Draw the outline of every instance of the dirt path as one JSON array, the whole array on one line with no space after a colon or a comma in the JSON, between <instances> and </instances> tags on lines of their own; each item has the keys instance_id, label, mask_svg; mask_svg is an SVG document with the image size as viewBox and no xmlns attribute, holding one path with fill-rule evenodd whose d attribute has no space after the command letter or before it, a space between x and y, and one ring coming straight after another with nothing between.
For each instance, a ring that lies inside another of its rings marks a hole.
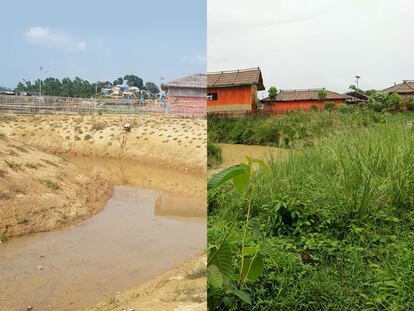
<instances>
[{"instance_id":1,"label":"dirt path","mask_svg":"<svg viewBox=\"0 0 414 311\"><path fill-rule=\"evenodd\" d=\"M85 173L73 165L58 157L47 154L32 147L8 138L0 131L0 242L7 238L64 227L70 224L77 223L95 214L103 207L104 203L112 193L112 187L107 180L98 175Z\"/></svg>"},{"instance_id":2,"label":"dirt path","mask_svg":"<svg viewBox=\"0 0 414 311\"><path fill-rule=\"evenodd\" d=\"M113 296L109 297L104 301L94 307L86 309L82 311L107 311L124 310L147 311L202 311L207 310L206 265L206 256L199 256L188 261L180 267L164 274L144 285L138 288Z\"/></svg>"},{"instance_id":3,"label":"dirt path","mask_svg":"<svg viewBox=\"0 0 414 311\"><path fill-rule=\"evenodd\" d=\"M127 115L101 116L6 116L0 117L0 131L20 141L31 144L43 150L57 154L66 154L92 156L128 160L134 160L139 159L140 161L166 167L178 168L184 171L206 172L206 120L196 119L180 119L157 116ZM133 129L128 133L123 130L123 126L127 121Z\"/></svg>"}]
</instances>

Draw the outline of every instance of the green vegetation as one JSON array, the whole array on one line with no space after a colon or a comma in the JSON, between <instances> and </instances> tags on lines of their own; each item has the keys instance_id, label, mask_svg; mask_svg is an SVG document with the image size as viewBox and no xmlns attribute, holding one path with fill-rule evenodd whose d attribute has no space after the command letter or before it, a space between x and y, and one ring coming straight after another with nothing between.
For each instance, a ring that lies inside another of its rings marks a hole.
<instances>
[{"instance_id":1,"label":"green vegetation","mask_svg":"<svg viewBox=\"0 0 414 311\"><path fill-rule=\"evenodd\" d=\"M379 112L390 112L402 110L403 101L402 97L398 94L394 93L390 94L384 93L374 93L369 99L368 103L368 107L374 111Z\"/></svg>"},{"instance_id":2,"label":"green vegetation","mask_svg":"<svg viewBox=\"0 0 414 311\"><path fill-rule=\"evenodd\" d=\"M330 101L326 102L325 102L324 106L324 110L329 112L333 112L336 108L336 104L333 102L328 102Z\"/></svg>"},{"instance_id":3,"label":"green vegetation","mask_svg":"<svg viewBox=\"0 0 414 311\"><path fill-rule=\"evenodd\" d=\"M321 137L309 148L297 150L284 159L275 159L268 163L269 171L261 169L244 177L239 166L226 170L213 180L215 191L209 191L208 239L209 243L209 310L412 310L414 305L414 130L401 121L408 116L370 115L363 118L359 115L333 113L331 123L324 119L329 114L309 114L312 120L298 114L283 120L292 122L284 127L301 128L300 121L305 120L305 128L312 133L311 137ZM263 262L263 273L257 273L249 280L242 261L253 262L257 253ZM276 121L269 119L262 120L247 119L233 122L239 126L247 125L248 130ZM335 136L318 135L329 129L335 132ZM235 129L234 124L221 133ZM317 132L316 124L324 128ZM293 125L294 116L299 124ZM257 133L248 133L251 138ZM232 185L225 180L234 180Z\"/></svg>"},{"instance_id":4,"label":"green vegetation","mask_svg":"<svg viewBox=\"0 0 414 311\"><path fill-rule=\"evenodd\" d=\"M22 164L12 161L4 160L5 164L12 170L16 172L21 171L25 170L24 169L22 166Z\"/></svg>"},{"instance_id":5,"label":"green vegetation","mask_svg":"<svg viewBox=\"0 0 414 311\"><path fill-rule=\"evenodd\" d=\"M59 185L57 183L50 180L44 180L44 182L48 188L52 190L57 191L61 189Z\"/></svg>"},{"instance_id":6,"label":"green vegetation","mask_svg":"<svg viewBox=\"0 0 414 311\"><path fill-rule=\"evenodd\" d=\"M271 99L275 99L277 95L278 91L276 87L273 86L269 88L268 91L268 95Z\"/></svg>"},{"instance_id":7,"label":"green vegetation","mask_svg":"<svg viewBox=\"0 0 414 311\"><path fill-rule=\"evenodd\" d=\"M207 148L208 164L208 168L212 168L218 166L221 162L222 160L221 151L220 147L209 141L208 140Z\"/></svg>"},{"instance_id":8,"label":"green vegetation","mask_svg":"<svg viewBox=\"0 0 414 311\"><path fill-rule=\"evenodd\" d=\"M242 226L242 234L240 251L234 251L228 241L238 217L239 211L224 235L218 238L212 243L210 242L208 257L208 292L209 300L208 305L210 310L221 310L237 305L237 309L241 309L242 304L248 305L252 304L251 296L242 289L250 282L255 282L262 275L264 268L264 254L259 243L248 243L250 233L257 232L259 226L251 224L252 197L257 194L257 187L251 186L251 181L254 176L253 164L258 163L262 168L263 172L268 173L268 168L263 161L248 158L248 162L231 167L221 172L210 179L207 186L210 195L214 196L216 189L231 179L233 183L234 187L240 195L247 194L248 200L244 203L247 209L244 218Z\"/></svg>"},{"instance_id":9,"label":"green vegetation","mask_svg":"<svg viewBox=\"0 0 414 311\"><path fill-rule=\"evenodd\" d=\"M319 101L324 102L325 102L327 97L327 93L325 89L326 88L322 88L322 89L318 91L318 97Z\"/></svg>"},{"instance_id":10,"label":"green vegetation","mask_svg":"<svg viewBox=\"0 0 414 311\"><path fill-rule=\"evenodd\" d=\"M216 143L227 143L257 145L267 145L287 148L313 145L315 141L322 137L327 137L342 132L358 128L370 127L376 124L391 122L405 116L392 116L388 114L381 114L370 111L364 111L351 106L341 110L339 113L333 113L323 112L319 113L299 112L293 112L280 116L276 116L257 118L244 118L236 120L218 119L211 116L208 120L208 141Z\"/></svg>"},{"instance_id":11,"label":"green vegetation","mask_svg":"<svg viewBox=\"0 0 414 311\"><path fill-rule=\"evenodd\" d=\"M95 97L96 93L100 94L102 87L106 87L102 84L92 83L79 77L75 77L72 81L70 78L66 77L61 80L51 77L42 80L42 95L51 96L76 97L85 97L83 98ZM148 82L144 85L143 81L140 77L130 74L119 78L112 82L115 84L121 84L125 81L128 86L135 86L142 90L148 90L155 94L159 93L158 87L152 82ZM25 83L19 82L15 89L18 94L23 91L35 92L39 92L40 86L40 80L38 79L33 82L27 80Z\"/></svg>"}]
</instances>

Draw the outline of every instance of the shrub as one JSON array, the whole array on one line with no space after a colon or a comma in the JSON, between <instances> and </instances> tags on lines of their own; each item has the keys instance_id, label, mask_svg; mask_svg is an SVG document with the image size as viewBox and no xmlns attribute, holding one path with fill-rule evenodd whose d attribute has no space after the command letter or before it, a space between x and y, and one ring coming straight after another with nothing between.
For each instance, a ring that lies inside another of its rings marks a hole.
<instances>
[{"instance_id":1,"label":"shrub","mask_svg":"<svg viewBox=\"0 0 414 311\"><path fill-rule=\"evenodd\" d=\"M336 104L333 102L326 102L324 106L324 110L330 112L334 111L336 108Z\"/></svg>"},{"instance_id":2,"label":"shrub","mask_svg":"<svg viewBox=\"0 0 414 311\"><path fill-rule=\"evenodd\" d=\"M407 110L410 111L414 111L414 98L410 98L407 103Z\"/></svg>"},{"instance_id":3,"label":"shrub","mask_svg":"<svg viewBox=\"0 0 414 311\"><path fill-rule=\"evenodd\" d=\"M402 103L402 99L400 95L396 93L375 93L369 98L368 103L368 107L373 110L377 112L392 112L396 111L400 108Z\"/></svg>"},{"instance_id":4,"label":"shrub","mask_svg":"<svg viewBox=\"0 0 414 311\"><path fill-rule=\"evenodd\" d=\"M50 180L46 180L44 181L47 187L55 191L57 191L61 189L57 183Z\"/></svg>"},{"instance_id":5,"label":"shrub","mask_svg":"<svg viewBox=\"0 0 414 311\"><path fill-rule=\"evenodd\" d=\"M325 101L327 97L327 93L325 89L326 88L322 88L322 89L318 91L318 97L319 101L323 102Z\"/></svg>"},{"instance_id":6,"label":"shrub","mask_svg":"<svg viewBox=\"0 0 414 311\"><path fill-rule=\"evenodd\" d=\"M311 107L311 111L314 112L318 112L319 110L319 106L317 105L312 105Z\"/></svg>"}]
</instances>

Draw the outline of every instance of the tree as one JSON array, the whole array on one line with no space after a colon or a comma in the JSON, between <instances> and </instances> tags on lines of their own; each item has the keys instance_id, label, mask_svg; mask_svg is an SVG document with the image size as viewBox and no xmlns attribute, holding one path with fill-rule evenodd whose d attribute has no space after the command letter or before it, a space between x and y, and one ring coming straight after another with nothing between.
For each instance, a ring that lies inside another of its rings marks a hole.
<instances>
[{"instance_id":1,"label":"tree","mask_svg":"<svg viewBox=\"0 0 414 311\"><path fill-rule=\"evenodd\" d=\"M124 76L124 80L126 80L129 87L134 86L140 88L138 89L143 89L144 87L143 80L139 77L135 75L129 74Z\"/></svg>"},{"instance_id":2,"label":"tree","mask_svg":"<svg viewBox=\"0 0 414 311\"><path fill-rule=\"evenodd\" d=\"M272 99L274 100L276 98L278 91L276 87L273 86L269 88L268 92L268 96Z\"/></svg>"},{"instance_id":3,"label":"tree","mask_svg":"<svg viewBox=\"0 0 414 311\"><path fill-rule=\"evenodd\" d=\"M145 89L149 91L154 94L158 94L160 91L158 87L155 83L151 82L146 82L145 85Z\"/></svg>"},{"instance_id":4,"label":"tree","mask_svg":"<svg viewBox=\"0 0 414 311\"><path fill-rule=\"evenodd\" d=\"M124 78L120 77L115 80L113 82L114 85L122 85L124 80L122 79Z\"/></svg>"},{"instance_id":5,"label":"tree","mask_svg":"<svg viewBox=\"0 0 414 311\"><path fill-rule=\"evenodd\" d=\"M319 90L318 93L318 97L321 102L325 102L327 98L327 93L325 89L326 88L323 88Z\"/></svg>"},{"instance_id":6,"label":"tree","mask_svg":"<svg viewBox=\"0 0 414 311\"><path fill-rule=\"evenodd\" d=\"M61 83L59 79L51 77L49 77L42 81L42 93L43 95L52 96L61 96Z\"/></svg>"},{"instance_id":7,"label":"tree","mask_svg":"<svg viewBox=\"0 0 414 311\"><path fill-rule=\"evenodd\" d=\"M68 97L72 97L73 95L72 82L70 78L66 77L62 79L61 86L61 92L60 96Z\"/></svg>"}]
</instances>

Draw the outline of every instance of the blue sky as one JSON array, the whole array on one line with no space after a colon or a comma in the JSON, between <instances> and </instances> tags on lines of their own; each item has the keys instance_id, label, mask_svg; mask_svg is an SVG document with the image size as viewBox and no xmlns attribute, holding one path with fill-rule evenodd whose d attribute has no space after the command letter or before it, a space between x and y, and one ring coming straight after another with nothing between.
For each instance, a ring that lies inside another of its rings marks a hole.
<instances>
[{"instance_id":1,"label":"blue sky","mask_svg":"<svg viewBox=\"0 0 414 311\"><path fill-rule=\"evenodd\" d=\"M3 34L0 52L0 86L13 87L23 79L32 81L38 78L40 65L49 72L42 77L52 76L60 79L67 76L71 78L78 76L91 82L99 80L113 80L126 74L135 74L146 80L160 84L160 76L164 77L166 81L197 72L206 72L207 32L207 7L206 0L182 0L170 1L166 0L138 1L126 0L118 2L110 1L88 1L84 0L58 1L45 0L27 1L9 1L2 1L0 25Z\"/></svg>"}]
</instances>

